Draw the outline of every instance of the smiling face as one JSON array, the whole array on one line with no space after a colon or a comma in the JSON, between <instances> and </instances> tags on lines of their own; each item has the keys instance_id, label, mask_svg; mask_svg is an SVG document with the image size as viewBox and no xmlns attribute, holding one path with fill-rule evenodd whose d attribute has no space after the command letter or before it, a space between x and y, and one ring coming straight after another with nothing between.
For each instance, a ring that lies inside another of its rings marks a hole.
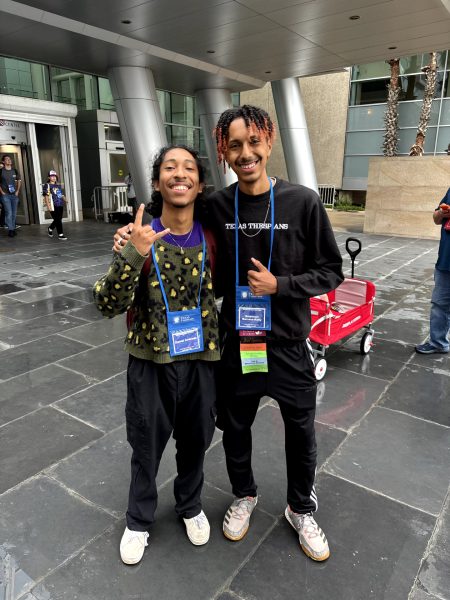
<instances>
[{"instance_id":1,"label":"smiling face","mask_svg":"<svg viewBox=\"0 0 450 600\"><path fill-rule=\"evenodd\" d=\"M198 166L195 159L187 150L180 148L173 148L166 152L160 166L159 179L153 181L153 186L155 190L160 192L163 198L163 203L176 208L183 208L193 205L198 195L203 190L203 183L200 183Z\"/></svg>"},{"instance_id":2,"label":"smiling face","mask_svg":"<svg viewBox=\"0 0 450 600\"><path fill-rule=\"evenodd\" d=\"M247 194L254 195L264 192L269 188L268 178L266 170L267 161L271 153L272 145L263 132L258 130L256 126L252 123L247 127L243 118L238 118L231 122L229 129L226 149L225 158L230 167L237 175L240 189Z\"/></svg>"}]
</instances>

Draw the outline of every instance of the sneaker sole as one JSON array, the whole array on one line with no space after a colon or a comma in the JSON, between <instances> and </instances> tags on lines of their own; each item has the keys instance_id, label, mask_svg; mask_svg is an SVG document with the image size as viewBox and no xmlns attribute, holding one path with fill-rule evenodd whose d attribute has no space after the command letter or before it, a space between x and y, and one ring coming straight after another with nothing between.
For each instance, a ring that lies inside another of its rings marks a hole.
<instances>
[{"instance_id":1,"label":"sneaker sole","mask_svg":"<svg viewBox=\"0 0 450 600\"><path fill-rule=\"evenodd\" d=\"M328 559L330 555L330 551L325 555L321 557L318 557L312 554L306 546L302 544L300 540L300 536L298 536L298 533L288 513L288 509L286 508L285 512L285 516L287 520L292 527L295 531L299 539L300 546L302 550L308 557L317 562L321 562L326 560Z\"/></svg>"},{"instance_id":2,"label":"sneaker sole","mask_svg":"<svg viewBox=\"0 0 450 600\"><path fill-rule=\"evenodd\" d=\"M226 538L232 541L239 541L244 538L246 534L247 534L249 529L249 524L246 529L239 535L238 536L234 536L226 531L227 530L223 529L223 533Z\"/></svg>"},{"instance_id":3,"label":"sneaker sole","mask_svg":"<svg viewBox=\"0 0 450 600\"><path fill-rule=\"evenodd\" d=\"M128 560L124 559L121 555L121 559L124 564L129 565L133 565L137 564L141 561L143 557L140 558L136 560Z\"/></svg>"},{"instance_id":4,"label":"sneaker sole","mask_svg":"<svg viewBox=\"0 0 450 600\"><path fill-rule=\"evenodd\" d=\"M435 349L437 350L423 351L415 349L416 353L425 355L434 354L447 354L450 352L441 350Z\"/></svg>"},{"instance_id":5,"label":"sneaker sole","mask_svg":"<svg viewBox=\"0 0 450 600\"><path fill-rule=\"evenodd\" d=\"M188 535L190 534L187 534L187 536L189 540L192 544L196 546L200 546L204 545L209 542L210 537L209 534L207 539L203 541L199 541L195 540Z\"/></svg>"}]
</instances>

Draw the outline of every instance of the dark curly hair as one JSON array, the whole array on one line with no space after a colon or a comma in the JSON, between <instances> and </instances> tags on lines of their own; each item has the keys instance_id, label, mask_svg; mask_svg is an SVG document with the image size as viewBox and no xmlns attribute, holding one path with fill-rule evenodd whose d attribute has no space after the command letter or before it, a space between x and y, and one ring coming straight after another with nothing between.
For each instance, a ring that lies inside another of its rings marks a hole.
<instances>
[{"instance_id":1,"label":"dark curly hair","mask_svg":"<svg viewBox=\"0 0 450 600\"><path fill-rule=\"evenodd\" d=\"M268 141L274 142L276 128L271 118L267 112L261 108L250 105L244 105L239 107L229 109L223 112L220 116L213 132L216 140L218 164L223 163L225 171L226 167L225 153L226 154L229 131L229 127L232 122L237 119L242 118L248 128L253 124L261 133L265 135Z\"/></svg>"},{"instance_id":2,"label":"dark curly hair","mask_svg":"<svg viewBox=\"0 0 450 600\"><path fill-rule=\"evenodd\" d=\"M151 177L153 190L151 195L151 199L147 211L154 217L160 217L162 213L163 199L161 192L154 189L154 182L159 181L161 166L167 153L173 149L182 149L191 154L195 161L198 169L200 183L205 183L206 173L206 169L200 158L199 153L194 149L183 144L170 144L160 149L154 159L152 166L152 173ZM202 191L197 196L194 207L194 219L202 221L205 213L205 199Z\"/></svg>"}]
</instances>

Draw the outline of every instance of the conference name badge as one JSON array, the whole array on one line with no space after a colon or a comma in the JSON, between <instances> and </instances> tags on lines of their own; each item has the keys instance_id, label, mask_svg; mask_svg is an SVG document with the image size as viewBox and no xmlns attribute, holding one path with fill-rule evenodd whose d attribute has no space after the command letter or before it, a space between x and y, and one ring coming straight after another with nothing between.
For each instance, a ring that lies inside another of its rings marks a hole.
<instances>
[{"instance_id":1,"label":"conference name badge","mask_svg":"<svg viewBox=\"0 0 450 600\"><path fill-rule=\"evenodd\" d=\"M169 342L169 352L172 357L198 352L204 351L204 344L201 319L201 312L200 307L194 309L183 311L175 311L167 313L167 318Z\"/></svg>"},{"instance_id":2,"label":"conference name badge","mask_svg":"<svg viewBox=\"0 0 450 600\"><path fill-rule=\"evenodd\" d=\"M236 286L236 330L264 330L266 331L271 329L271 299L269 295L257 296L253 294L248 286Z\"/></svg>"}]
</instances>

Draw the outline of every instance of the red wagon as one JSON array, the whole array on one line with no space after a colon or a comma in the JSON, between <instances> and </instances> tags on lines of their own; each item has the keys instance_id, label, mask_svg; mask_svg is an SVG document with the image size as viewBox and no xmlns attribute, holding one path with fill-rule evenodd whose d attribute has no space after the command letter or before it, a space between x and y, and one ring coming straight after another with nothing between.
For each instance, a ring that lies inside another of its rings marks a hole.
<instances>
[{"instance_id":1,"label":"red wagon","mask_svg":"<svg viewBox=\"0 0 450 600\"><path fill-rule=\"evenodd\" d=\"M364 355L370 351L374 334L372 327L374 312L375 286L372 282L354 278L354 260L361 250L361 241L355 238L347 238L346 243L346 248L352 260L352 278L347 278L333 291L310 299L312 326L309 339L318 346L313 348L315 364L315 374L318 381L324 378L327 367L325 352L329 345L336 342L362 328L366 329L360 343L360 352ZM349 247L351 242L357 242L358 248L353 250Z\"/></svg>"}]
</instances>

